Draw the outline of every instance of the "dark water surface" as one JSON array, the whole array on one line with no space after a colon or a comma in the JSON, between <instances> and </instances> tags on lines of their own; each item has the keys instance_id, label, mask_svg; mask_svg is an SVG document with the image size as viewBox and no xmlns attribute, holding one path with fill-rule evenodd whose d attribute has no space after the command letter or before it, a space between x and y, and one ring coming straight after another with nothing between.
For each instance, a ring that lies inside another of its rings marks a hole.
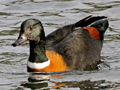
<instances>
[{"instance_id":1,"label":"dark water surface","mask_svg":"<svg viewBox=\"0 0 120 90\"><path fill-rule=\"evenodd\" d=\"M65 90L120 90L120 0L0 0L0 90L43 90L41 89L48 90L52 90L56 89ZM53 31L57 28L65 25L73 23L89 15L102 15L107 16L110 24L109 28L105 34L105 39L103 47L101 54L101 59L103 63L99 65L100 69L101 70L92 71L88 71L78 72L74 71L70 72L65 72L54 74L45 75L35 74L31 74L27 73L26 69L26 65L29 54L29 47L28 43L26 43L20 46L15 48L10 45L15 41L15 40L18 36L20 25L25 19L32 18L36 18L40 20L43 24L45 31L46 35Z\"/></svg>"}]
</instances>

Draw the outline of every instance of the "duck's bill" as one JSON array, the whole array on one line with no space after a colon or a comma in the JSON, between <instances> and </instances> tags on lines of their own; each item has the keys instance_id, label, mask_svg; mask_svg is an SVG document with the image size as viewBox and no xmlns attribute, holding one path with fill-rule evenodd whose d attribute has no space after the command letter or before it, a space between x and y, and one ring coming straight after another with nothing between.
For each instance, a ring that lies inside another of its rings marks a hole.
<instances>
[{"instance_id":1,"label":"duck's bill","mask_svg":"<svg viewBox=\"0 0 120 90\"><path fill-rule=\"evenodd\" d=\"M11 45L14 47L19 46L20 45L26 41L27 41L27 39L23 33L22 35L20 35L16 41Z\"/></svg>"}]
</instances>

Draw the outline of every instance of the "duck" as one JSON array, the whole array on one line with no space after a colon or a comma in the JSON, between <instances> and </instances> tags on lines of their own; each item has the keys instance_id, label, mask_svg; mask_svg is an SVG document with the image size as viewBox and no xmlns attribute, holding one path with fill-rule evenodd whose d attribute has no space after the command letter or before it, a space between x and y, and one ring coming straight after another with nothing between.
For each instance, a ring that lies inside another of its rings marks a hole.
<instances>
[{"instance_id":1,"label":"duck","mask_svg":"<svg viewBox=\"0 0 120 90\"><path fill-rule=\"evenodd\" d=\"M27 63L27 71L30 72L49 72L68 71L75 70L79 71L90 70L96 69L96 68L100 61L100 57L101 51L103 44L104 38L104 34L107 29L109 25L108 21L105 16L94 16L90 15L90 16L84 18L73 24L63 26L63 27L57 29L46 36L45 37L45 32L42 24L40 20L33 18L28 19L22 22L20 31L19 35L17 39L12 45L14 47L18 46L22 44L27 41L29 41L30 49L30 54Z\"/></svg>"}]
</instances>

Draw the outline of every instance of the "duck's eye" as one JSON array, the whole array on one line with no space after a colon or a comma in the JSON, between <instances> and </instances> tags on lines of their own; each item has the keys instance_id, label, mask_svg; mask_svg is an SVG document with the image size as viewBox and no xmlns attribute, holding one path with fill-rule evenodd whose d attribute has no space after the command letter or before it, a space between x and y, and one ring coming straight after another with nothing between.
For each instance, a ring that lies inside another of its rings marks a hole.
<instances>
[{"instance_id":1,"label":"duck's eye","mask_svg":"<svg viewBox=\"0 0 120 90\"><path fill-rule=\"evenodd\" d=\"M33 26L31 26L29 27L30 31L33 29Z\"/></svg>"}]
</instances>

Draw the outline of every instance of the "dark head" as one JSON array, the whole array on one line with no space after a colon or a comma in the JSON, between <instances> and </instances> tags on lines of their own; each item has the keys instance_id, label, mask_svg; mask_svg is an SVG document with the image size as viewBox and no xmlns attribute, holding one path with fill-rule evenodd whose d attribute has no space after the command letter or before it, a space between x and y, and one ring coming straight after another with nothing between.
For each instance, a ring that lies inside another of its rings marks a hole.
<instances>
[{"instance_id":1,"label":"dark head","mask_svg":"<svg viewBox=\"0 0 120 90\"><path fill-rule=\"evenodd\" d=\"M14 47L19 45L28 40L31 41L35 41L35 43L39 42L42 38L43 39L45 40L45 36L44 32L43 27L40 21L36 19L29 19L25 20L21 25L21 28L18 39L12 44Z\"/></svg>"}]
</instances>

